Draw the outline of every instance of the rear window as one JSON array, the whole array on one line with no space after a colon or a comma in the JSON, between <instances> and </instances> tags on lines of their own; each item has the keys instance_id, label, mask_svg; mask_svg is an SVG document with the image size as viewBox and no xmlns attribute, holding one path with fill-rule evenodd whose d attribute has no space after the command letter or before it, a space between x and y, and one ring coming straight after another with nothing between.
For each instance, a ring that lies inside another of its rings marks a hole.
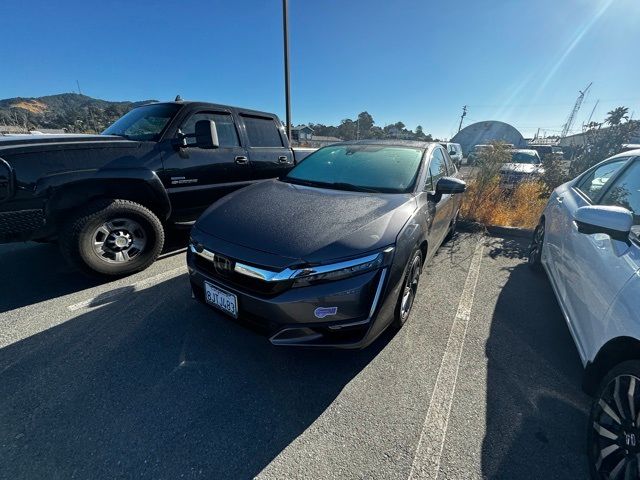
<instances>
[{"instance_id":1,"label":"rear window","mask_svg":"<svg viewBox=\"0 0 640 480\"><path fill-rule=\"evenodd\" d=\"M282 139L280 135L280 132L274 120L270 118L243 116L244 121L250 146L255 147L283 147Z\"/></svg>"}]
</instances>

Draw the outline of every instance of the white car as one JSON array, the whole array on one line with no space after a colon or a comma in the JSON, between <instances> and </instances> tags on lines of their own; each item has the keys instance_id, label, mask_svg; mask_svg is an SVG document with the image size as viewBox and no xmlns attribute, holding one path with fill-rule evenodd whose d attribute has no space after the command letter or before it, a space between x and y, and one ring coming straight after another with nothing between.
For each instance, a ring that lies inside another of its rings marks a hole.
<instances>
[{"instance_id":1,"label":"white car","mask_svg":"<svg viewBox=\"0 0 640 480\"><path fill-rule=\"evenodd\" d=\"M575 342L585 369L583 388L595 397L589 421L588 455L593 478L619 479L640 478L640 150L632 150L611 157L588 170L577 178L559 187L553 192L534 235L529 254L529 264L535 268L544 267Z\"/></svg>"},{"instance_id":2,"label":"white car","mask_svg":"<svg viewBox=\"0 0 640 480\"><path fill-rule=\"evenodd\" d=\"M443 142L441 144L447 151L451 159L458 168L461 166L463 158L463 153L461 145L457 143Z\"/></svg>"},{"instance_id":3,"label":"white car","mask_svg":"<svg viewBox=\"0 0 640 480\"><path fill-rule=\"evenodd\" d=\"M515 149L511 151L511 161L502 165L500 169L500 182L503 187L508 188L512 188L524 181L534 180L540 177L545 172L541 165L541 160L537 151L532 149Z\"/></svg>"}]
</instances>

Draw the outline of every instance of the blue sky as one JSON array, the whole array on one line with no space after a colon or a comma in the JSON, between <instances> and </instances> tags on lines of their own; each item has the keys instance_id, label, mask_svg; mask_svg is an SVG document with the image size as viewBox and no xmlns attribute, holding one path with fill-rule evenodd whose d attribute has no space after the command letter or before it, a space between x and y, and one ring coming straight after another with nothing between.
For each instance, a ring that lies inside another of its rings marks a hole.
<instances>
[{"instance_id":1,"label":"blue sky","mask_svg":"<svg viewBox=\"0 0 640 480\"><path fill-rule=\"evenodd\" d=\"M462 105L470 106L465 123L493 119L511 122L528 136L540 127L549 134L559 132L580 90L593 80L594 84L577 119L579 124L587 118L597 99L601 99L593 117L601 120L609 109L623 104L640 117L640 27L640 0L462 0L456 1L398 0L290 0L292 103L294 124L310 122L332 124L366 109L381 126L401 120L411 129L420 123L426 131L445 138L456 132ZM23 2L0 2L4 48L0 49L0 98L38 96L76 90L76 79L85 94L110 100L173 99L178 92L184 97L274 111L284 118L281 0L216 0L152 1L32 0Z\"/></svg>"}]
</instances>

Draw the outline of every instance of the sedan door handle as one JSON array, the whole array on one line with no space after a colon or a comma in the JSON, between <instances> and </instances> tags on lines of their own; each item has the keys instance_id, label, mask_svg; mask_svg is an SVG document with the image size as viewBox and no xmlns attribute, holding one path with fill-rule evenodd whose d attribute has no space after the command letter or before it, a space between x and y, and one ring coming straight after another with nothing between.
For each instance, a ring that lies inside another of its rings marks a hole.
<instances>
[{"instance_id":1,"label":"sedan door handle","mask_svg":"<svg viewBox=\"0 0 640 480\"><path fill-rule=\"evenodd\" d=\"M248 163L248 157L244 156L236 156L235 159L235 163L239 165L243 165Z\"/></svg>"},{"instance_id":2,"label":"sedan door handle","mask_svg":"<svg viewBox=\"0 0 640 480\"><path fill-rule=\"evenodd\" d=\"M281 163L289 163L289 160L287 156L279 156L278 158L278 162Z\"/></svg>"}]
</instances>

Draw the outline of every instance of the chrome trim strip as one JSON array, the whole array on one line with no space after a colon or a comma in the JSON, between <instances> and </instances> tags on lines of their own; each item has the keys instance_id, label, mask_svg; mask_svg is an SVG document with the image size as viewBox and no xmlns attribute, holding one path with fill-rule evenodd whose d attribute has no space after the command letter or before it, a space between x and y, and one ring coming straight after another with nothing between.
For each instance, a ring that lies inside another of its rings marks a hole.
<instances>
[{"instance_id":1,"label":"chrome trim strip","mask_svg":"<svg viewBox=\"0 0 640 480\"><path fill-rule=\"evenodd\" d=\"M369 315L370 319L373 315L378 303L381 293L384 281L386 277L387 268L386 270L386 268L382 270L381 277L377 287L375 295L372 303Z\"/></svg>"},{"instance_id":2,"label":"chrome trim strip","mask_svg":"<svg viewBox=\"0 0 640 480\"><path fill-rule=\"evenodd\" d=\"M376 260L383 253L378 253L338 263L316 266L311 268L295 269L286 268L281 271L272 271L249 265L237 261L234 266L234 271L239 274L269 282L274 282L288 280L304 276L310 276L327 273L361 265ZM215 253L205 249L198 251L192 244L188 246L192 253L199 255L208 260L213 261L215 257Z\"/></svg>"}]
</instances>

